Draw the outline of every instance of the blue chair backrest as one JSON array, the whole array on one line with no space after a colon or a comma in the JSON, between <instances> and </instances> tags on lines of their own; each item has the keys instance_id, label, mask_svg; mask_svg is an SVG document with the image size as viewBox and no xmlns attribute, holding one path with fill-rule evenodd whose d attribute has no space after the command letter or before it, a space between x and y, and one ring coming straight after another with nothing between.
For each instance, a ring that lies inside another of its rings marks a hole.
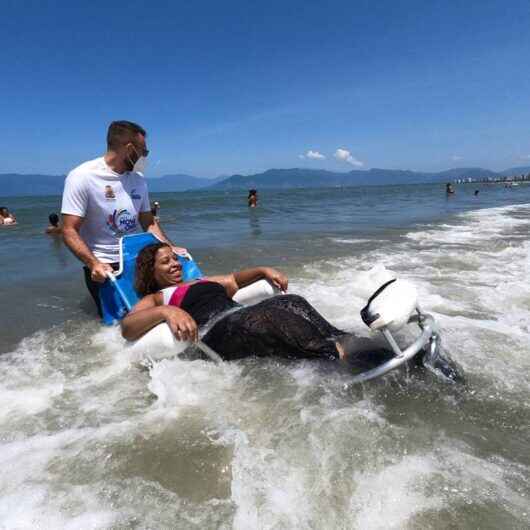
<instances>
[{"instance_id":1,"label":"blue chair backrest","mask_svg":"<svg viewBox=\"0 0 530 530\"><path fill-rule=\"evenodd\" d=\"M147 232L123 237L120 241L121 251L120 256L121 274L115 278L121 289L117 289L109 279L103 284L100 290L100 298L104 324L111 325L122 319L127 313L127 308L121 296L126 297L130 305L134 306L139 300L139 296L134 287L136 266L136 259L141 250L146 246L161 242L152 234ZM193 260L182 256L177 256L182 266L183 281L189 281L202 278L203 274L197 265ZM121 290L122 294L117 291Z\"/></svg>"}]
</instances>

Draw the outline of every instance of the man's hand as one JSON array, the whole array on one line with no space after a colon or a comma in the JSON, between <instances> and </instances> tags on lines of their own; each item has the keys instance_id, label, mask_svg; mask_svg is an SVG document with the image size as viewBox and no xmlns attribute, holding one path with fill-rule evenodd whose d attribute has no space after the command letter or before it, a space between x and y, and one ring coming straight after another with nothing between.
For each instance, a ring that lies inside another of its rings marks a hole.
<instances>
[{"instance_id":1,"label":"man's hand","mask_svg":"<svg viewBox=\"0 0 530 530\"><path fill-rule=\"evenodd\" d=\"M266 267L264 270L264 274L267 280L268 280L279 289L284 292L287 291L288 285L288 279L286 275L277 270L272 268Z\"/></svg>"},{"instance_id":2,"label":"man's hand","mask_svg":"<svg viewBox=\"0 0 530 530\"><path fill-rule=\"evenodd\" d=\"M164 316L166 322L177 339L185 341L190 340L194 342L198 342L198 328L196 323L192 317L185 311L173 306L163 306Z\"/></svg>"},{"instance_id":3,"label":"man's hand","mask_svg":"<svg viewBox=\"0 0 530 530\"><path fill-rule=\"evenodd\" d=\"M97 261L90 267L91 273L91 279L98 283L103 283L106 281L108 272L112 273L113 271L112 267L108 264Z\"/></svg>"},{"instance_id":4,"label":"man's hand","mask_svg":"<svg viewBox=\"0 0 530 530\"><path fill-rule=\"evenodd\" d=\"M188 254L188 250L186 248L178 247L173 245L171 247L174 253L178 255L186 255Z\"/></svg>"}]
</instances>

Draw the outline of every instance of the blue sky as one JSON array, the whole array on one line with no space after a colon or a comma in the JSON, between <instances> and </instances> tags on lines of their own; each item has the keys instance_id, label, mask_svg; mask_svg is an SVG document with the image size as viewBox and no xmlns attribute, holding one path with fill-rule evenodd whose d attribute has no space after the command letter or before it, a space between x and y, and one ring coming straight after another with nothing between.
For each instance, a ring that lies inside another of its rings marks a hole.
<instances>
[{"instance_id":1,"label":"blue sky","mask_svg":"<svg viewBox=\"0 0 530 530\"><path fill-rule=\"evenodd\" d=\"M530 1L335 1L321 2L277 1L199 2L122 1L107 2L3 0L0 39L0 111L2 142L0 172L63 174L84 160L99 156L104 150L106 127L112 119L131 119L149 130L150 165L148 176L182 172L199 176L257 172L273 167L307 167L343 170L374 167L433 170L462 166L480 166L498 169L530 163Z\"/></svg>"}]
</instances>

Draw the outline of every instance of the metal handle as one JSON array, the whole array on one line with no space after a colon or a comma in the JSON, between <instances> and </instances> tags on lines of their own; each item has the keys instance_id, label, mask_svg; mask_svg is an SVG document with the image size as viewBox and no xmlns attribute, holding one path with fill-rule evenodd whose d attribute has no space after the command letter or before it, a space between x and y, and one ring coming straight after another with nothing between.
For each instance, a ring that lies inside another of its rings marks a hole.
<instances>
[{"instance_id":1,"label":"metal handle","mask_svg":"<svg viewBox=\"0 0 530 530\"><path fill-rule=\"evenodd\" d=\"M123 291L121 287L117 281L116 278L113 273L109 272L107 272L107 277L110 281L120 296L123 302L127 309L127 311L131 311L132 307L127 297Z\"/></svg>"},{"instance_id":2,"label":"metal handle","mask_svg":"<svg viewBox=\"0 0 530 530\"><path fill-rule=\"evenodd\" d=\"M401 354L374 368L353 377L352 381L356 383L360 382L364 382L383 375L396 368L412 358L431 340L432 336L436 334L436 324L432 316L428 314L422 314L421 317L415 315L410 318L409 322L417 322L421 319L421 333L412 344L402 351L396 344L398 350ZM390 335L395 342L389 330L385 328L384 336Z\"/></svg>"}]
</instances>

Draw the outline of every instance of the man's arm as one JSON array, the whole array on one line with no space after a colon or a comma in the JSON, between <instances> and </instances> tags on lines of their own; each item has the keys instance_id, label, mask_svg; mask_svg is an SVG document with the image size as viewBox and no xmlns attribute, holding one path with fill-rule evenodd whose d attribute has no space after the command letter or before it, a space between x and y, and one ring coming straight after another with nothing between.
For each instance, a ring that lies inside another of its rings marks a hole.
<instances>
[{"instance_id":1,"label":"man's arm","mask_svg":"<svg viewBox=\"0 0 530 530\"><path fill-rule=\"evenodd\" d=\"M142 227L144 231L149 232L156 236L160 240L169 244L173 249L175 253L180 254L187 254L187 249L180 247L175 246L167 236L161 227L159 223L155 222L154 217L150 210L145 212L140 212L139 216L139 220Z\"/></svg>"},{"instance_id":2,"label":"man's arm","mask_svg":"<svg viewBox=\"0 0 530 530\"><path fill-rule=\"evenodd\" d=\"M65 243L75 256L87 266L91 271L91 279L102 284L106 279L106 272L112 272L112 267L108 264L100 262L93 254L79 234L84 218L74 215L62 214L63 224L63 238Z\"/></svg>"}]
</instances>

